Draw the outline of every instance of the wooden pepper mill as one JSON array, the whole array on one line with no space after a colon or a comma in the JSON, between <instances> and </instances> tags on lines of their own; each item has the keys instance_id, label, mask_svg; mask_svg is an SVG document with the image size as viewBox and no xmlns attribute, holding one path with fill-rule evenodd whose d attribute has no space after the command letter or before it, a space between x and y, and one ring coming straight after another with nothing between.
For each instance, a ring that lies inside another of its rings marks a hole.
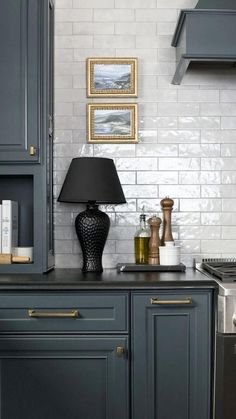
<instances>
[{"instance_id":1,"label":"wooden pepper mill","mask_svg":"<svg viewBox=\"0 0 236 419\"><path fill-rule=\"evenodd\" d=\"M148 264L155 265L159 265L160 262L159 257L159 247L161 244L159 233L160 226L162 221L159 217L154 216L148 220L148 224L150 225L151 232L151 236L149 240L149 249Z\"/></svg>"},{"instance_id":2,"label":"wooden pepper mill","mask_svg":"<svg viewBox=\"0 0 236 419\"><path fill-rule=\"evenodd\" d=\"M162 199L160 203L162 208L163 216L163 231L161 241L161 245L164 246L165 242L169 242L174 241L172 234L171 219L171 214L173 209L174 201L168 197Z\"/></svg>"}]
</instances>

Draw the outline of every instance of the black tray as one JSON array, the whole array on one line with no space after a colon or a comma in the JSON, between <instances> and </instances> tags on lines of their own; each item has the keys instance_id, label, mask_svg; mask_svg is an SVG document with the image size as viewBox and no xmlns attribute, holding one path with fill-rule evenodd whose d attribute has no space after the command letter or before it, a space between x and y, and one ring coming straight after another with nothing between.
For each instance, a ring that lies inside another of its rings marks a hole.
<instances>
[{"instance_id":1,"label":"black tray","mask_svg":"<svg viewBox=\"0 0 236 419\"><path fill-rule=\"evenodd\" d=\"M124 263L118 263L117 266L117 271L120 272L185 272L186 268L186 266L182 263L178 265L170 265L166 266L162 265L152 265L144 264Z\"/></svg>"}]
</instances>

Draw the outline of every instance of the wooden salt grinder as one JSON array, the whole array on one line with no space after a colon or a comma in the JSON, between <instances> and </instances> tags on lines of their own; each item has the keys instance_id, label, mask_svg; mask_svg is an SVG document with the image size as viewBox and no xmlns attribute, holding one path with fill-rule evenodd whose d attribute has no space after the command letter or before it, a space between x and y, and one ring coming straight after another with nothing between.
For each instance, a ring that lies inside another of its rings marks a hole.
<instances>
[{"instance_id":1,"label":"wooden salt grinder","mask_svg":"<svg viewBox=\"0 0 236 419\"><path fill-rule=\"evenodd\" d=\"M161 241L161 245L164 246L165 242L170 242L174 241L172 234L171 221L171 214L173 209L174 201L168 197L162 199L160 203L162 208L163 216L163 231Z\"/></svg>"},{"instance_id":2,"label":"wooden salt grinder","mask_svg":"<svg viewBox=\"0 0 236 419\"><path fill-rule=\"evenodd\" d=\"M159 236L159 231L162 220L158 217L154 216L148 220L148 224L150 225L151 232L151 236L149 242L149 249L148 264L153 265L159 265L160 261L159 260L159 247L161 244Z\"/></svg>"}]
</instances>

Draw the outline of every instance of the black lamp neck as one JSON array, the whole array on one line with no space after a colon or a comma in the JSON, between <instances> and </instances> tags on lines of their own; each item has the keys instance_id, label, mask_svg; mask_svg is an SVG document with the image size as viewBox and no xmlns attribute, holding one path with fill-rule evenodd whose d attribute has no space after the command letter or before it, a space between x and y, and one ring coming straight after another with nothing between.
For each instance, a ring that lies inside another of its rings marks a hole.
<instances>
[{"instance_id":1,"label":"black lamp neck","mask_svg":"<svg viewBox=\"0 0 236 419\"><path fill-rule=\"evenodd\" d=\"M87 206L87 210L98 210L98 204L96 204L96 201L88 201Z\"/></svg>"}]
</instances>

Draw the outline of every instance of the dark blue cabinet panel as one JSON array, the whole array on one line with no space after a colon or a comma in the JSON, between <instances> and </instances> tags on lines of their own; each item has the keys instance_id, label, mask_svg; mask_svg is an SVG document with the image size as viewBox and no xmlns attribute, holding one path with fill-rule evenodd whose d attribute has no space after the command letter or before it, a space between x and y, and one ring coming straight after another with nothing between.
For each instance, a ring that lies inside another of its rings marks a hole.
<instances>
[{"instance_id":1,"label":"dark blue cabinet panel","mask_svg":"<svg viewBox=\"0 0 236 419\"><path fill-rule=\"evenodd\" d=\"M128 419L128 337L90 337L86 336L76 337L42 337L35 338L18 337L0 338L0 359L1 389L0 412L1 419L94 419ZM124 353L117 353L117 348L124 348Z\"/></svg>"},{"instance_id":2,"label":"dark blue cabinet panel","mask_svg":"<svg viewBox=\"0 0 236 419\"><path fill-rule=\"evenodd\" d=\"M150 294L135 293L132 298L133 324L132 354L133 384L133 419L200 419L210 419L211 355L211 293L206 291L187 294L180 291L172 292L159 292Z\"/></svg>"},{"instance_id":3,"label":"dark blue cabinet panel","mask_svg":"<svg viewBox=\"0 0 236 419\"><path fill-rule=\"evenodd\" d=\"M34 162L39 160L40 110L40 79L41 75L40 48L40 29L41 9L39 0L1 0L0 25L0 53L1 57L0 74L0 148L0 160L6 162Z\"/></svg>"},{"instance_id":4,"label":"dark blue cabinet panel","mask_svg":"<svg viewBox=\"0 0 236 419\"><path fill-rule=\"evenodd\" d=\"M10 293L0 293L0 333L43 333L47 332L52 333L58 332L67 333L106 333L111 334L124 333L128 332L128 293L106 293L100 294L92 292L88 293L74 292L61 295L51 292L46 294L38 292L27 294L18 292L15 296ZM72 314L76 310L77 317L71 317L63 318L63 314ZM33 310L33 316L30 316L29 310Z\"/></svg>"}]
</instances>

